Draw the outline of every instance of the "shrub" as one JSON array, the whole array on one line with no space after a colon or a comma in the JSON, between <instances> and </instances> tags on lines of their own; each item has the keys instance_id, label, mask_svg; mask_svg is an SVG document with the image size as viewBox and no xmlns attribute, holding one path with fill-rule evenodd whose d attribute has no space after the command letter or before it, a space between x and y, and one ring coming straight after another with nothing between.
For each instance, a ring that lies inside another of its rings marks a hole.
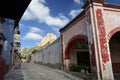
<instances>
[{"instance_id":1,"label":"shrub","mask_svg":"<svg viewBox=\"0 0 120 80\"><path fill-rule=\"evenodd\" d=\"M81 64L81 65L70 64L69 66L69 70L72 71L77 72L81 72L81 70L85 70L86 71L87 70L87 66Z\"/></svg>"}]
</instances>

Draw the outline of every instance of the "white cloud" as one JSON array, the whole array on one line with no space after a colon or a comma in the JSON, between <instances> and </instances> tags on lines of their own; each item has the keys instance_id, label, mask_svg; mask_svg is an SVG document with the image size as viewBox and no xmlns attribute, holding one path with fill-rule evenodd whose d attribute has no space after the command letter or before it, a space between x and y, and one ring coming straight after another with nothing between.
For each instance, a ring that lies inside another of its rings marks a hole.
<instances>
[{"instance_id":1,"label":"white cloud","mask_svg":"<svg viewBox=\"0 0 120 80\"><path fill-rule=\"evenodd\" d=\"M80 4L80 0L74 0L74 2L78 3L79 4Z\"/></svg>"},{"instance_id":2,"label":"white cloud","mask_svg":"<svg viewBox=\"0 0 120 80\"><path fill-rule=\"evenodd\" d=\"M83 5L83 1L79 0L74 0L75 3Z\"/></svg>"},{"instance_id":3,"label":"white cloud","mask_svg":"<svg viewBox=\"0 0 120 80\"><path fill-rule=\"evenodd\" d=\"M33 40L36 41L34 40L39 41L43 38L42 34L44 31L36 27L29 27L30 31L29 29L29 32L24 35L22 39L25 40Z\"/></svg>"},{"instance_id":4,"label":"white cloud","mask_svg":"<svg viewBox=\"0 0 120 80\"><path fill-rule=\"evenodd\" d=\"M76 17L83 9L79 9L75 10L71 10L69 14L72 18Z\"/></svg>"},{"instance_id":5,"label":"white cloud","mask_svg":"<svg viewBox=\"0 0 120 80\"><path fill-rule=\"evenodd\" d=\"M44 32L44 31L36 27L30 27L30 32L37 33L39 33Z\"/></svg>"},{"instance_id":6,"label":"white cloud","mask_svg":"<svg viewBox=\"0 0 120 80\"><path fill-rule=\"evenodd\" d=\"M48 25L53 26L57 26L62 27L70 21L63 15L59 13L58 16L52 16L50 15L50 11L49 6L48 8L45 4L45 0L32 0L32 1L28 7L28 8L24 14L22 18L24 20L34 20L35 19L39 21L39 22L46 23Z\"/></svg>"},{"instance_id":7,"label":"white cloud","mask_svg":"<svg viewBox=\"0 0 120 80\"><path fill-rule=\"evenodd\" d=\"M22 18L24 19L22 20L35 20L36 18L32 13L30 9L28 8L25 12Z\"/></svg>"},{"instance_id":8,"label":"white cloud","mask_svg":"<svg viewBox=\"0 0 120 80\"><path fill-rule=\"evenodd\" d=\"M22 28L20 27L25 27L27 26L21 23L19 23L19 27Z\"/></svg>"},{"instance_id":9,"label":"white cloud","mask_svg":"<svg viewBox=\"0 0 120 80\"><path fill-rule=\"evenodd\" d=\"M20 32L21 32L27 28L25 24L19 23L19 28Z\"/></svg>"},{"instance_id":10,"label":"white cloud","mask_svg":"<svg viewBox=\"0 0 120 80\"><path fill-rule=\"evenodd\" d=\"M42 3L46 3L45 0L38 0Z\"/></svg>"},{"instance_id":11,"label":"white cloud","mask_svg":"<svg viewBox=\"0 0 120 80\"><path fill-rule=\"evenodd\" d=\"M39 34L37 33L30 32L26 34L23 38L25 40L36 40L40 41L43 37Z\"/></svg>"},{"instance_id":12,"label":"white cloud","mask_svg":"<svg viewBox=\"0 0 120 80\"><path fill-rule=\"evenodd\" d=\"M55 26L51 27L53 31L54 30L57 34L60 34L59 30L61 29L58 27L53 27Z\"/></svg>"}]
</instances>

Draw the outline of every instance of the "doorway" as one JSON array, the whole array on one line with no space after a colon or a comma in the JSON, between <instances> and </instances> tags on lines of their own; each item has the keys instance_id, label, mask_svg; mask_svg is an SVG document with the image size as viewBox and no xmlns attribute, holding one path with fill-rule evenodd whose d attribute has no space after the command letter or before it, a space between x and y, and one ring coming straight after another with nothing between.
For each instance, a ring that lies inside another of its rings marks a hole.
<instances>
[{"instance_id":1,"label":"doorway","mask_svg":"<svg viewBox=\"0 0 120 80\"><path fill-rule=\"evenodd\" d=\"M81 52L79 50L76 54L77 58L77 65L81 65L86 67L89 73L91 72L90 59L89 52Z\"/></svg>"},{"instance_id":2,"label":"doorway","mask_svg":"<svg viewBox=\"0 0 120 80\"><path fill-rule=\"evenodd\" d=\"M111 55L112 66L114 74L115 73L120 73L120 32L118 32L114 34L111 38L109 42L110 51Z\"/></svg>"}]
</instances>

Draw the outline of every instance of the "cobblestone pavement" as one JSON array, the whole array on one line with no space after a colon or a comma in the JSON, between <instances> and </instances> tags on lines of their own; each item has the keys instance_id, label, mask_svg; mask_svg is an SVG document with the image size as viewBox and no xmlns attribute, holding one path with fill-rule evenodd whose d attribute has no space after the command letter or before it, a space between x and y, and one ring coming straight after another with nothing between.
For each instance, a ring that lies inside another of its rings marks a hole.
<instances>
[{"instance_id":1,"label":"cobblestone pavement","mask_svg":"<svg viewBox=\"0 0 120 80\"><path fill-rule=\"evenodd\" d=\"M5 80L24 80L24 77L22 72L21 69L16 69L12 71L10 71L7 75L6 73Z\"/></svg>"},{"instance_id":2,"label":"cobblestone pavement","mask_svg":"<svg viewBox=\"0 0 120 80\"><path fill-rule=\"evenodd\" d=\"M14 70L9 72L5 77L5 80L84 80L82 79L81 79L70 74L62 71L60 70L52 69L41 65L28 63L23 64L21 65L21 69L14 69Z\"/></svg>"}]
</instances>

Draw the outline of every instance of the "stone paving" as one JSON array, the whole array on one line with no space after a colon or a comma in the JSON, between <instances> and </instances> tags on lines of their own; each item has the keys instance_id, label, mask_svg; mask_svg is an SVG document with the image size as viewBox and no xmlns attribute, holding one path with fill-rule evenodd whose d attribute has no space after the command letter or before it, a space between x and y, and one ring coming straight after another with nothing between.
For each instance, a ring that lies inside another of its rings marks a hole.
<instances>
[{"instance_id":1,"label":"stone paving","mask_svg":"<svg viewBox=\"0 0 120 80\"><path fill-rule=\"evenodd\" d=\"M12 71L11 71L5 76L5 80L24 80L24 77L22 72L21 69L16 69Z\"/></svg>"},{"instance_id":2,"label":"stone paving","mask_svg":"<svg viewBox=\"0 0 120 80\"><path fill-rule=\"evenodd\" d=\"M15 67L14 65L14 68L5 75L4 80L24 80L24 76L20 65L18 64L17 63Z\"/></svg>"},{"instance_id":3,"label":"stone paving","mask_svg":"<svg viewBox=\"0 0 120 80\"><path fill-rule=\"evenodd\" d=\"M20 65L16 65L13 70L9 71L7 75L6 73L4 80L97 80L94 75L89 74L89 75L80 74L76 73L78 74L72 72L62 71L63 70L54 69L44 66L36 64L26 63L27 64L22 64L21 68ZM120 80L120 73L116 73L115 75L114 73L115 80Z\"/></svg>"},{"instance_id":4,"label":"stone paving","mask_svg":"<svg viewBox=\"0 0 120 80\"><path fill-rule=\"evenodd\" d=\"M60 70L53 69L40 65L36 64L32 64L26 63L27 64L22 64L21 69L17 68L16 68L8 73L7 75L6 73L5 80L84 80L79 78L79 77L74 76L71 74L64 72Z\"/></svg>"}]
</instances>

